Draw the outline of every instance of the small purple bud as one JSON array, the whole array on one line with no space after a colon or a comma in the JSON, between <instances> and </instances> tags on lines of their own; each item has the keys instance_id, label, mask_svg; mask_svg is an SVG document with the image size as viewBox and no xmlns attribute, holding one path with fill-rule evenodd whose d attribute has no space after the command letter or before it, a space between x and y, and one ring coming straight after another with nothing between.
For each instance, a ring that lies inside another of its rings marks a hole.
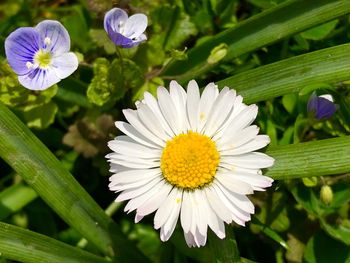
<instances>
[{"instance_id":1,"label":"small purple bud","mask_svg":"<svg viewBox=\"0 0 350 263\"><path fill-rule=\"evenodd\" d=\"M331 117L336 111L337 109L337 105L333 103L333 99L331 95L329 94L318 96L314 93L310 96L307 107L308 112L313 114L314 117L319 120L323 119L327 119Z\"/></svg>"}]
</instances>

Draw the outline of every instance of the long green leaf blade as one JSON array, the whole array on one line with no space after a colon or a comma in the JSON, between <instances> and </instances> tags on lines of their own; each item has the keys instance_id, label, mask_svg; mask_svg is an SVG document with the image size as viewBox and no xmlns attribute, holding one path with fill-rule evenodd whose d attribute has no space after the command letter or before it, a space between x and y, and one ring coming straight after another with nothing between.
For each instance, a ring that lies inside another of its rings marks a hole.
<instances>
[{"instance_id":1,"label":"long green leaf blade","mask_svg":"<svg viewBox=\"0 0 350 263\"><path fill-rule=\"evenodd\" d=\"M350 172L350 136L322 140L302 143L282 146L270 147L266 153L275 158L275 165L267 171L266 175L276 179L282 180L305 177L330 175L346 173Z\"/></svg>"},{"instance_id":2,"label":"long green leaf blade","mask_svg":"<svg viewBox=\"0 0 350 263\"><path fill-rule=\"evenodd\" d=\"M147 259L127 240L123 237L119 228L104 212L91 197L62 165L59 161L50 151L7 107L0 103L0 155L61 217L71 226L77 230L104 253L110 256L117 256L125 260L129 259L131 255L135 262L147 262Z\"/></svg>"},{"instance_id":3,"label":"long green leaf blade","mask_svg":"<svg viewBox=\"0 0 350 263\"><path fill-rule=\"evenodd\" d=\"M298 92L307 85L321 83L336 83L345 80L350 79L350 44L345 44L294 57L244 72L218 82L219 87L228 86L237 90L245 98L245 102L249 103L261 101L294 92Z\"/></svg>"},{"instance_id":4,"label":"long green leaf blade","mask_svg":"<svg viewBox=\"0 0 350 263\"><path fill-rule=\"evenodd\" d=\"M88 263L106 263L110 262L103 258L77 248L71 246L59 241L37 233L4 223L0 222L0 248L1 256L5 258L22 262L35 263L41 262L42 263L77 263L81 262Z\"/></svg>"},{"instance_id":5,"label":"long green leaf blade","mask_svg":"<svg viewBox=\"0 0 350 263\"><path fill-rule=\"evenodd\" d=\"M233 58L273 43L291 35L301 32L309 28L336 18L346 14L350 13L350 1L346 0L311 0L307 1L303 0L298 0L294 1L288 1L284 3L246 20L236 27L225 31L213 37L189 51L187 60L183 61L177 61L168 66L162 75L171 76L176 76L184 74L183 78L179 77L178 79L183 81L195 77L197 71L203 74L203 68L209 70L210 68L206 61L212 49L220 44L224 43L228 45L228 51L227 56L223 59L228 60ZM190 75L185 76L188 71Z\"/></svg>"}]
</instances>

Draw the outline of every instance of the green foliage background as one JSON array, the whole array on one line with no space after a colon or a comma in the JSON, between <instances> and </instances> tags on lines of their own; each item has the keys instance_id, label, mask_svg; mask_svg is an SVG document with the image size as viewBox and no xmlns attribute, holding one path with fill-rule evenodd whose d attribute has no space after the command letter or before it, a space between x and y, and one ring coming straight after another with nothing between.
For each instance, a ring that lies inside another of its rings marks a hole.
<instances>
[{"instance_id":1,"label":"green foliage background","mask_svg":"<svg viewBox=\"0 0 350 263\"><path fill-rule=\"evenodd\" d=\"M0 180L0 262L239 262L350 262L350 222L349 217L350 183L350 61L349 26L350 2L346 0L193 0L119 1L97 0L4 0L0 4ZM203 88L208 82L217 82L220 88L226 85L243 95L246 103L258 103L260 111L256 122L271 139L271 145L265 150L276 159L276 165L265 172L276 180L273 186L265 192L250 196L256 207L256 213L245 228L232 225L227 227L228 238L221 240L209 234L208 246L200 249L190 249L186 246L179 226L169 242L162 243L153 227L152 216L148 216L141 223L133 224L133 216L123 213L122 204L113 203L116 194L108 192L108 165L104 157L108 150L106 143L118 134L113 121L123 119L121 109L134 107L133 102L142 99L144 90L154 93L159 85L166 85L174 78L186 87L187 80L196 79ZM45 19L55 19L64 24L70 34L72 50L78 55L80 62L78 70L71 76L43 92L30 91L20 86L15 75L7 64L3 47L6 37L18 27L35 25ZM111 42L103 29L103 15L114 6L126 9L129 14L144 13L148 16L147 41L136 48L128 49L118 48ZM308 99L313 91L319 94L331 93L339 107L335 115L327 121L317 121L305 111Z\"/></svg>"}]
</instances>

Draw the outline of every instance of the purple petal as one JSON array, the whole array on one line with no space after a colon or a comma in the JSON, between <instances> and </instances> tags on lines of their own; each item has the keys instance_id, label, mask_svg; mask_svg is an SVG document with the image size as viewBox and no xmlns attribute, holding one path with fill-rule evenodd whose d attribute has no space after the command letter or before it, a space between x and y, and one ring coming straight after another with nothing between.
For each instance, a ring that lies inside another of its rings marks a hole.
<instances>
[{"instance_id":1,"label":"purple petal","mask_svg":"<svg viewBox=\"0 0 350 263\"><path fill-rule=\"evenodd\" d=\"M29 27L23 27L16 30L9 35L5 41L5 50L7 59L9 64L16 74L20 75L24 75L31 71L26 64L28 62L33 63L34 54L40 49L42 42L38 33L33 28Z\"/></svg>"},{"instance_id":2,"label":"purple petal","mask_svg":"<svg viewBox=\"0 0 350 263\"><path fill-rule=\"evenodd\" d=\"M42 48L52 52L55 56L57 53L57 55L65 53L69 51L70 49L70 38L68 32L60 22L52 20L45 20L41 22L34 28L39 32L39 33L41 37L43 42L44 42L45 38L49 38L51 43L47 45L45 43Z\"/></svg>"},{"instance_id":3,"label":"purple petal","mask_svg":"<svg viewBox=\"0 0 350 263\"><path fill-rule=\"evenodd\" d=\"M70 53L65 53L59 56L53 57L52 60L52 68L55 72L57 76L61 79L68 77L70 75L77 69L78 65L78 61L77 56L72 52L68 52Z\"/></svg>"},{"instance_id":4,"label":"purple petal","mask_svg":"<svg viewBox=\"0 0 350 263\"><path fill-rule=\"evenodd\" d=\"M18 79L21 84L25 87L32 90L42 90L46 89L60 81L60 79L56 74L54 70L47 68L49 69L43 69L37 68L33 70L28 74L23 76L18 76Z\"/></svg>"},{"instance_id":5,"label":"purple petal","mask_svg":"<svg viewBox=\"0 0 350 263\"><path fill-rule=\"evenodd\" d=\"M127 38L135 39L137 38L146 30L148 21L147 20L147 16L143 14L137 14L133 15L126 21L124 31L124 36L129 37Z\"/></svg>"},{"instance_id":6,"label":"purple petal","mask_svg":"<svg viewBox=\"0 0 350 263\"><path fill-rule=\"evenodd\" d=\"M127 13L123 10L118 8L113 8L105 14L104 21L104 28L108 35L111 35L112 32L118 33L120 32L119 28L121 24L123 24L127 21L128 17Z\"/></svg>"},{"instance_id":7,"label":"purple petal","mask_svg":"<svg viewBox=\"0 0 350 263\"><path fill-rule=\"evenodd\" d=\"M115 43L113 44L120 46L124 48L129 48L134 46L138 44L139 43L134 43L134 41L126 37L119 33L113 32L110 33L112 34L109 34L110 39Z\"/></svg>"},{"instance_id":8,"label":"purple petal","mask_svg":"<svg viewBox=\"0 0 350 263\"><path fill-rule=\"evenodd\" d=\"M318 97L318 105L316 113L316 118L318 119L329 118L336 112L336 108L337 109L335 104L327 99L320 97Z\"/></svg>"},{"instance_id":9,"label":"purple petal","mask_svg":"<svg viewBox=\"0 0 350 263\"><path fill-rule=\"evenodd\" d=\"M323 97L319 97L314 94L312 94L308 102L307 108L308 112L310 112L314 114L314 115L318 120L330 118L336 111L337 110L337 106L331 101L330 100Z\"/></svg>"}]
</instances>

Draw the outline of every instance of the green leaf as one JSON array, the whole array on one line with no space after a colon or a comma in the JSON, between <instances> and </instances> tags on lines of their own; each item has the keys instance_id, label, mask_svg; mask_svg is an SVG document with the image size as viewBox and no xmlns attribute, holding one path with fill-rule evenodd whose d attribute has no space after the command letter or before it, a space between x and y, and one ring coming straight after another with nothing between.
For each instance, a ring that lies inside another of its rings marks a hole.
<instances>
[{"instance_id":1,"label":"green leaf","mask_svg":"<svg viewBox=\"0 0 350 263\"><path fill-rule=\"evenodd\" d=\"M350 263L350 251L348 247L341 243L329 237L322 232L317 232L309 241L307 244L304 257L305 261L309 263L320 263L339 262Z\"/></svg>"},{"instance_id":2,"label":"green leaf","mask_svg":"<svg viewBox=\"0 0 350 263\"><path fill-rule=\"evenodd\" d=\"M251 226L258 229L258 230L263 232L265 235L269 237L276 242L286 249L290 249L289 248L286 241L274 230L272 229L268 226L260 221L257 217L253 215L252 218L251 222Z\"/></svg>"},{"instance_id":3,"label":"green leaf","mask_svg":"<svg viewBox=\"0 0 350 263\"><path fill-rule=\"evenodd\" d=\"M266 175L280 180L316 176L339 174L350 172L350 163L348 159L350 155L350 136L346 136L342 137L296 144L281 146L269 147L266 153L275 158L275 163L273 167L268 169Z\"/></svg>"},{"instance_id":4,"label":"green leaf","mask_svg":"<svg viewBox=\"0 0 350 263\"><path fill-rule=\"evenodd\" d=\"M39 262L48 263L76 263L80 262L93 263L108 263L109 261L103 258L77 248L73 247L61 242L43 235L24 229L0 222L0 246L1 256L8 259L22 262L35 263Z\"/></svg>"},{"instance_id":5,"label":"green leaf","mask_svg":"<svg viewBox=\"0 0 350 263\"><path fill-rule=\"evenodd\" d=\"M329 89L333 88L328 84L324 83L315 83L313 84L307 85L306 87L302 88L299 92L299 96L302 96L307 95L311 93L316 90L321 89Z\"/></svg>"},{"instance_id":6,"label":"green leaf","mask_svg":"<svg viewBox=\"0 0 350 263\"><path fill-rule=\"evenodd\" d=\"M320 220L322 228L331 236L336 239L344 243L349 246L350 246L350 220L346 219L341 221L340 224L338 221L337 223L333 225L329 224L324 220Z\"/></svg>"},{"instance_id":7,"label":"green leaf","mask_svg":"<svg viewBox=\"0 0 350 263\"><path fill-rule=\"evenodd\" d=\"M332 21L331 21L322 25L318 26L308 30L301 33L301 36L306 39L315 40L320 40L326 37L330 32L334 30L338 22L338 20L334 20Z\"/></svg>"},{"instance_id":8,"label":"green leaf","mask_svg":"<svg viewBox=\"0 0 350 263\"><path fill-rule=\"evenodd\" d=\"M121 59L123 60L115 59L111 64L107 59L103 58L99 58L94 61L93 67L94 73L94 77L91 82L88 88L87 92L87 96L89 101L97 105L101 106L109 102L114 102L122 98L127 90L140 87L143 82L143 76L138 66L132 61L128 59Z\"/></svg>"},{"instance_id":9,"label":"green leaf","mask_svg":"<svg viewBox=\"0 0 350 263\"><path fill-rule=\"evenodd\" d=\"M292 114L296 106L298 99L298 98L297 94L293 93L289 94L287 94L282 97L282 103L284 107L287 111L288 113Z\"/></svg>"},{"instance_id":10,"label":"green leaf","mask_svg":"<svg viewBox=\"0 0 350 263\"><path fill-rule=\"evenodd\" d=\"M91 242L105 254L111 256L126 260L132 256L133 260L139 262L148 262L134 247L133 244L128 242L120 232L118 227L104 212L81 186L77 182L74 178L62 165L52 153L33 134L24 124L19 121L17 117L2 104L0 104L0 155L42 198L47 204L71 226L80 232L85 238Z\"/></svg>"},{"instance_id":11,"label":"green leaf","mask_svg":"<svg viewBox=\"0 0 350 263\"><path fill-rule=\"evenodd\" d=\"M38 197L37 193L31 188L21 183L10 186L4 190L5 191L0 192L0 220L2 220L6 218L13 213L19 211L28 204L32 201Z\"/></svg>"},{"instance_id":12,"label":"green leaf","mask_svg":"<svg viewBox=\"0 0 350 263\"><path fill-rule=\"evenodd\" d=\"M49 103L41 105L37 107L26 110L21 114L23 117L29 128L45 129L46 128L54 122L56 113L58 109L57 105L53 102L49 102Z\"/></svg>"},{"instance_id":13,"label":"green leaf","mask_svg":"<svg viewBox=\"0 0 350 263\"><path fill-rule=\"evenodd\" d=\"M110 40L105 30L101 29L90 29L89 34L93 41L94 42L96 43L98 47L103 47L104 49L107 54L111 54L116 53L116 47L114 43Z\"/></svg>"},{"instance_id":14,"label":"green leaf","mask_svg":"<svg viewBox=\"0 0 350 263\"><path fill-rule=\"evenodd\" d=\"M236 89L243 96L246 103L250 103L267 100L276 97L300 91L307 86L318 83L337 83L345 80L350 79L350 43L313 52L303 55L297 56L244 72L220 81L217 84L221 87L228 86Z\"/></svg>"},{"instance_id":15,"label":"green leaf","mask_svg":"<svg viewBox=\"0 0 350 263\"><path fill-rule=\"evenodd\" d=\"M197 77L194 73L199 69L205 67L207 58L214 47L222 43L226 43L229 47L228 53L224 60L229 61L243 54L257 49L309 28L336 18L349 13L350 11L350 2L346 0L338 1L321 0L315 1L303 1L295 0L293 1L288 1L284 3L252 17L244 21L237 26L220 33L197 46L189 51L187 61L177 61L171 64L163 73L164 76L175 76L179 79L182 74L185 74L181 79L182 82L191 78ZM192 72L187 76L186 72ZM208 67L207 71L212 68Z\"/></svg>"}]
</instances>

